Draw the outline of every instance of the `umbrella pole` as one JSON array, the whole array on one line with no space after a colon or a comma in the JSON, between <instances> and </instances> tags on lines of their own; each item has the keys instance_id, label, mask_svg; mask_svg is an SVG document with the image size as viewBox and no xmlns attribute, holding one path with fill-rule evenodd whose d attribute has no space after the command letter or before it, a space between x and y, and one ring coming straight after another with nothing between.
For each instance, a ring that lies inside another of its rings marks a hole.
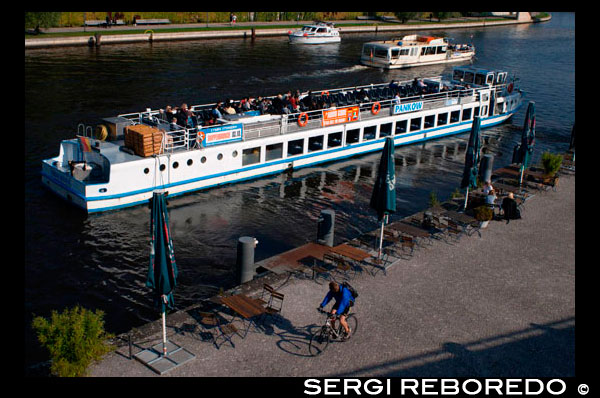
<instances>
[{"instance_id":1,"label":"umbrella pole","mask_svg":"<svg viewBox=\"0 0 600 398\"><path fill-rule=\"evenodd\" d=\"M519 184L520 192L522 189L522 182L524 173L524 169L525 169L524 165L521 166L520 180Z\"/></svg>"},{"instance_id":2,"label":"umbrella pole","mask_svg":"<svg viewBox=\"0 0 600 398\"><path fill-rule=\"evenodd\" d=\"M467 186L466 193L465 201L464 205L464 209L462 210L466 210L468 201L469 187L470 186Z\"/></svg>"},{"instance_id":3,"label":"umbrella pole","mask_svg":"<svg viewBox=\"0 0 600 398\"><path fill-rule=\"evenodd\" d=\"M162 321L163 341L163 355L166 356L167 356L166 337L166 312L162 312Z\"/></svg>"},{"instance_id":4,"label":"umbrella pole","mask_svg":"<svg viewBox=\"0 0 600 398\"><path fill-rule=\"evenodd\" d=\"M379 245L378 255L378 259L382 258L381 257L382 248L383 236L384 229L385 217L384 218L382 221L380 236Z\"/></svg>"}]
</instances>

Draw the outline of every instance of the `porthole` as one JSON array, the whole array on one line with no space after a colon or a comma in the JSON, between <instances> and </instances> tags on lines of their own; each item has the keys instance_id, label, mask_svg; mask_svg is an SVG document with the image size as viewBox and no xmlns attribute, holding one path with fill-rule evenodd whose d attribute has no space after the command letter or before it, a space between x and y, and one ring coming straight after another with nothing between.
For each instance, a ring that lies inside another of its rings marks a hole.
<instances>
[{"instance_id":1,"label":"porthole","mask_svg":"<svg viewBox=\"0 0 600 398\"><path fill-rule=\"evenodd\" d=\"M144 170L144 174L148 174L149 172L149 168L145 168Z\"/></svg>"},{"instance_id":2,"label":"porthole","mask_svg":"<svg viewBox=\"0 0 600 398\"><path fill-rule=\"evenodd\" d=\"M172 166L174 169L178 168L179 164L178 162L174 162Z\"/></svg>"},{"instance_id":3,"label":"porthole","mask_svg":"<svg viewBox=\"0 0 600 398\"><path fill-rule=\"evenodd\" d=\"M235 150L232 154L232 155L234 158L238 156L238 152L236 151Z\"/></svg>"},{"instance_id":4,"label":"porthole","mask_svg":"<svg viewBox=\"0 0 600 398\"><path fill-rule=\"evenodd\" d=\"M205 163L207 159L206 158L204 155L201 159L201 163Z\"/></svg>"},{"instance_id":5,"label":"porthole","mask_svg":"<svg viewBox=\"0 0 600 398\"><path fill-rule=\"evenodd\" d=\"M159 168L161 170L159 171L164 171L166 167L164 164L161 164Z\"/></svg>"},{"instance_id":6,"label":"porthole","mask_svg":"<svg viewBox=\"0 0 600 398\"><path fill-rule=\"evenodd\" d=\"M219 153L217 157L218 160L222 160L223 158L223 154Z\"/></svg>"},{"instance_id":7,"label":"porthole","mask_svg":"<svg viewBox=\"0 0 600 398\"><path fill-rule=\"evenodd\" d=\"M193 164L193 160L192 159L188 159L187 164L189 166L191 166Z\"/></svg>"},{"instance_id":8,"label":"porthole","mask_svg":"<svg viewBox=\"0 0 600 398\"><path fill-rule=\"evenodd\" d=\"M102 188L100 189L99 190L100 193L105 193L107 192L107 188Z\"/></svg>"}]
</instances>

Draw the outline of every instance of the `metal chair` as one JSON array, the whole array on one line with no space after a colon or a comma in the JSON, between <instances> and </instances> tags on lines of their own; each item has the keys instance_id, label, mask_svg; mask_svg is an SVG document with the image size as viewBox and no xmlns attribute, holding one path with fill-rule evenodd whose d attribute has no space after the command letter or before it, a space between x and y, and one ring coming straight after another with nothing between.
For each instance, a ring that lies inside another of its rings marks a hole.
<instances>
[{"instance_id":1,"label":"metal chair","mask_svg":"<svg viewBox=\"0 0 600 398\"><path fill-rule=\"evenodd\" d=\"M218 315L213 312L203 312L199 311L197 313L199 317L198 322L211 336L213 342L218 350L221 345L228 341L235 349L235 345L231 339L233 334L238 334L237 328L230 322L222 323ZM218 341L222 338L223 342L219 345Z\"/></svg>"},{"instance_id":2,"label":"metal chair","mask_svg":"<svg viewBox=\"0 0 600 398\"><path fill-rule=\"evenodd\" d=\"M262 305L265 305L269 303L272 294L275 290L273 287L268 284L264 283L263 285L263 289L261 293L261 297L256 299L257 301L261 302Z\"/></svg>"},{"instance_id":3,"label":"metal chair","mask_svg":"<svg viewBox=\"0 0 600 398\"><path fill-rule=\"evenodd\" d=\"M282 310L282 307L284 299L284 294L274 291L271 294L271 298L266 308L265 316L269 316L280 315Z\"/></svg>"}]
</instances>

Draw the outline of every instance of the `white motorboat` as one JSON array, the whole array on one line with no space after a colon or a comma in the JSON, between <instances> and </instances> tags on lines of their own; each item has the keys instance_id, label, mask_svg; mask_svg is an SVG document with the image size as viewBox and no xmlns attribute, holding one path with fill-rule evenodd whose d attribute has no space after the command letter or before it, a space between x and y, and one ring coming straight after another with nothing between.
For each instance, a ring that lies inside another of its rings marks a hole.
<instances>
[{"instance_id":1,"label":"white motorboat","mask_svg":"<svg viewBox=\"0 0 600 398\"><path fill-rule=\"evenodd\" d=\"M289 37L290 43L311 44L317 44L336 43L341 41L338 29L334 27L334 24L330 22L316 22L318 23L303 26L303 28L294 32L289 32Z\"/></svg>"}]
</instances>

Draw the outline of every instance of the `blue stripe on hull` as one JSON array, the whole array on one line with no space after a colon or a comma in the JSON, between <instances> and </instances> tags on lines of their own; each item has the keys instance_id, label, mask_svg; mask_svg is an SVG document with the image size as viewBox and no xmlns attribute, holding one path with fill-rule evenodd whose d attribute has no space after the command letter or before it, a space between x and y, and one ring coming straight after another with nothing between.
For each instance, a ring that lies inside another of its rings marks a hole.
<instances>
[{"instance_id":1,"label":"blue stripe on hull","mask_svg":"<svg viewBox=\"0 0 600 398\"><path fill-rule=\"evenodd\" d=\"M384 142L385 138L362 143L338 148L327 151L310 154L291 159L288 158L268 163L211 175L164 185L163 186L134 191L116 195L84 198L81 194L74 192L42 171L42 175L56 185L69 192L88 202L121 198L154 191L156 189L167 189L172 187L190 184L196 182L220 177L226 175L267 167L283 163L288 163L317 156L354 149L362 146L371 145ZM229 181L186 190L168 195L169 198L178 196L197 191L212 188L220 185L224 185L262 178L266 176L279 174L284 171L280 169L275 171L258 174ZM413 144L459 134L470 131L471 127L472 121L468 121L451 126L453 127L464 125L468 126L457 131L441 134L431 137L416 139L407 142L397 143L394 146L400 146ZM326 160L322 160L294 167L295 170L321 164L333 162L352 157L379 151L382 149L378 148L351 154L334 157ZM93 213L119 209L144 204L148 202L148 198L141 200L127 203L122 205L102 207L95 209L87 209L87 213ZM425 130L420 130L415 133L405 133L397 136L393 136L395 140L399 138L405 138L414 135L429 134L438 130L442 130L448 127L439 127ZM504 115L489 117L484 120L503 118L502 120L493 122L481 127L488 128L502 123L510 118L520 108L516 108L508 117ZM63 196L59 195L58 196L66 200Z\"/></svg>"}]
</instances>

